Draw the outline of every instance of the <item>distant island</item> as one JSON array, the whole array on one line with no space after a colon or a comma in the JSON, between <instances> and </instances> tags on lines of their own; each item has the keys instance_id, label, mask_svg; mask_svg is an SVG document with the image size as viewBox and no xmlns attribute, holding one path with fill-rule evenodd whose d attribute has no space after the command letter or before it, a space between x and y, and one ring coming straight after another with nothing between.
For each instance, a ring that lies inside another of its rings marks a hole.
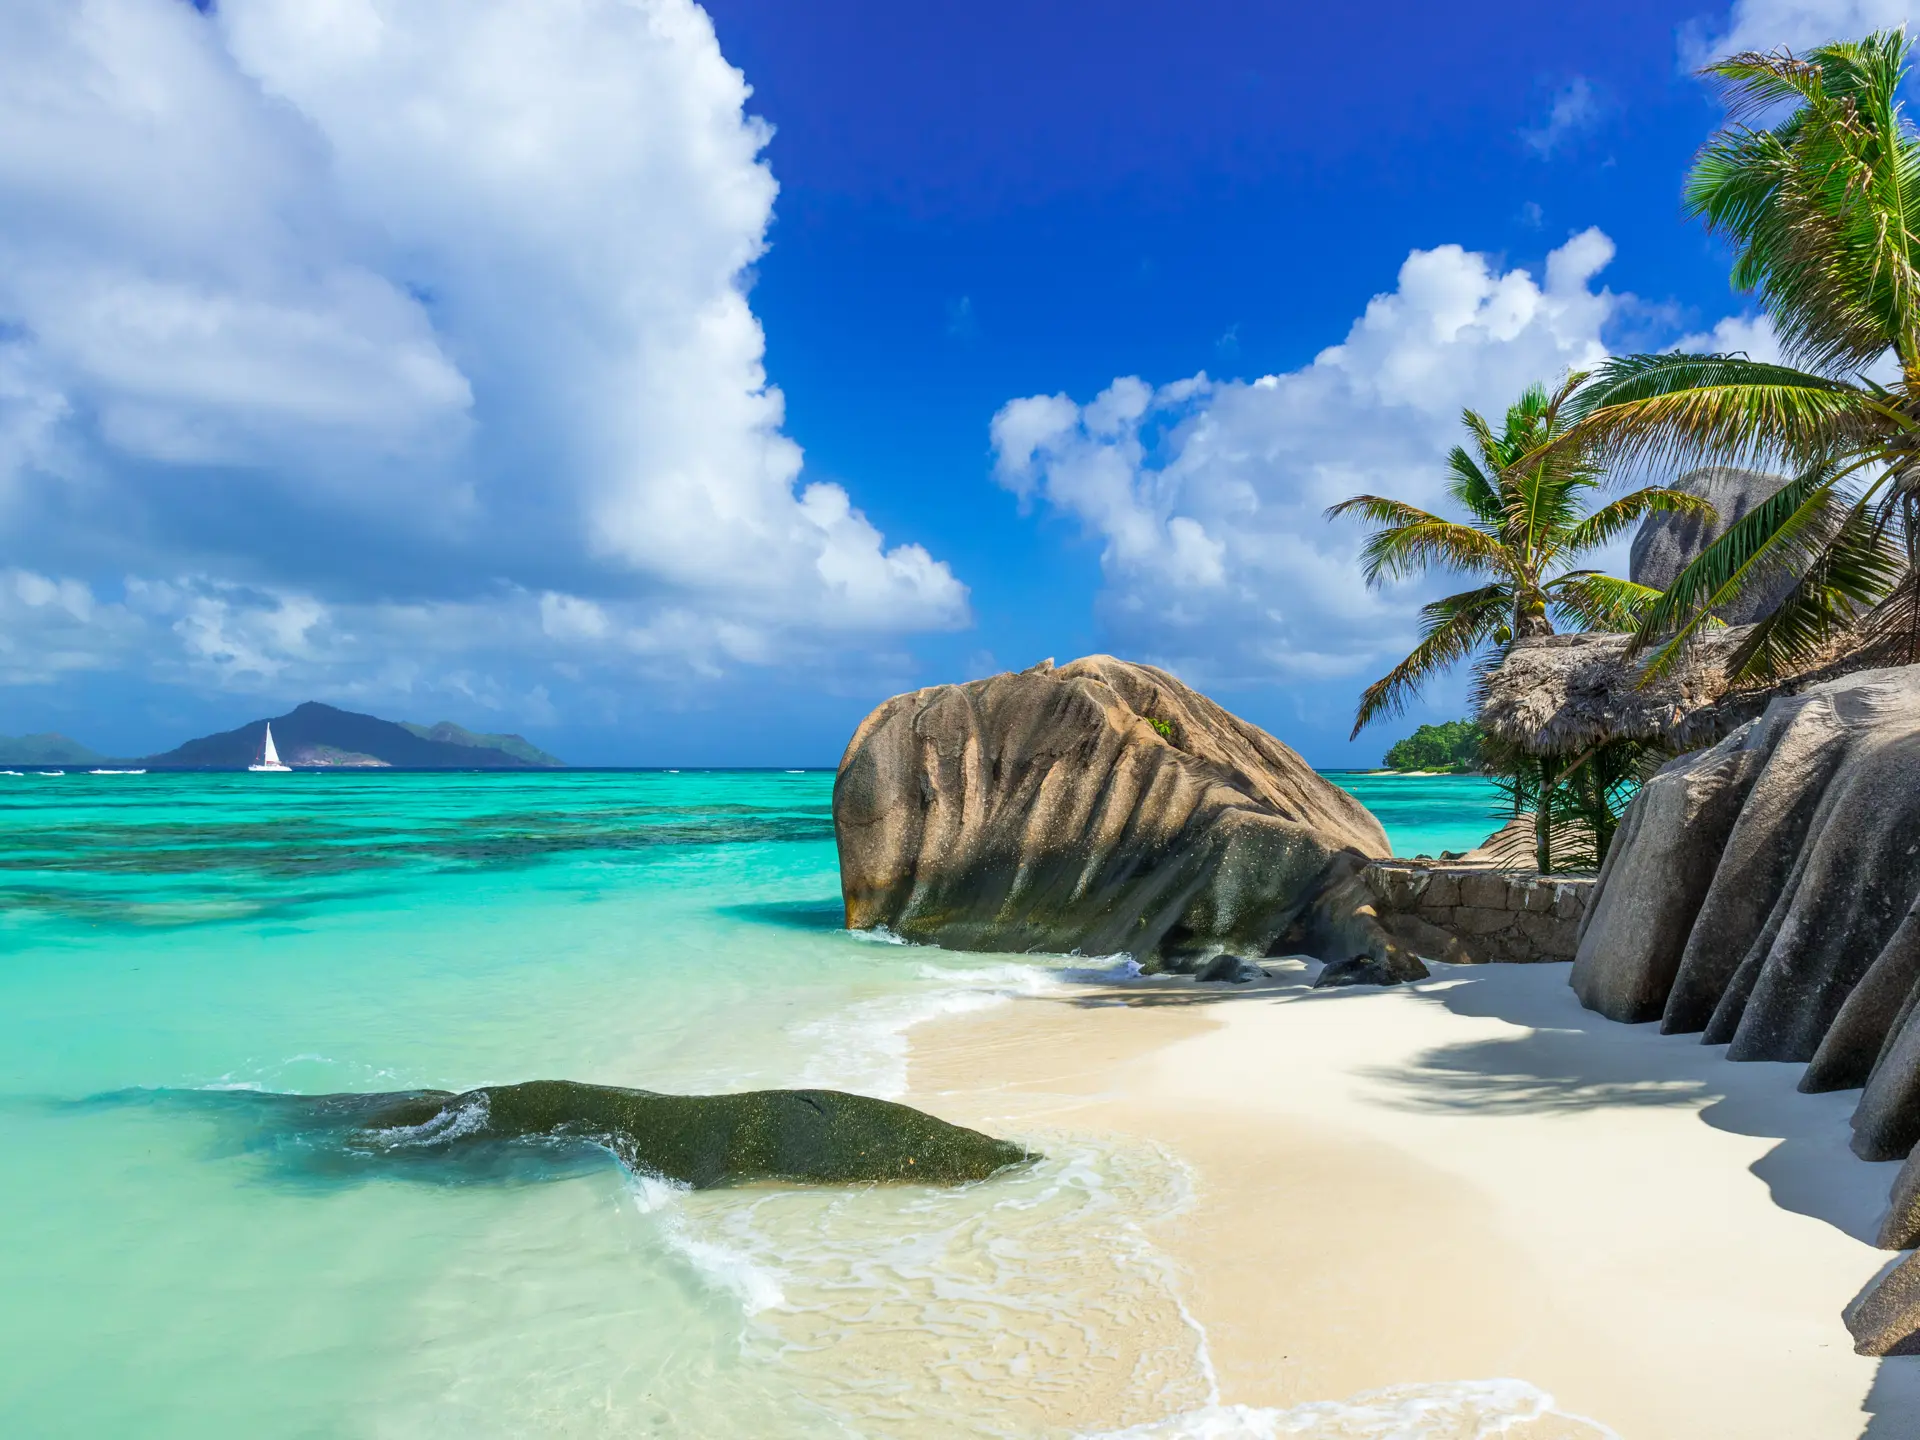
<instances>
[{"instance_id":1,"label":"distant island","mask_svg":"<svg viewBox=\"0 0 1920 1440\"><path fill-rule=\"evenodd\" d=\"M23 765L89 765L102 763L108 758L65 736L54 731L17 737L0 736L0 764Z\"/></svg>"},{"instance_id":2,"label":"distant island","mask_svg":"<svg viewBox=\"0 0 1920 1440\"><path fill-rule=\"evenodd\" d=\"M564 762L516 734L477 733L444 719L432 726L390 721L309 701L282 715L259 718L235 729L195 739L163 753L132 759L107 757L63 735L52 733L0 738L0 764L77 766L101 764L134 765L149 769L244 769L260 757L267 725L271 723L279 753L287 764L301 768L369 768L514 770L566 768Z\"/></svg>"},{"instance_id":3,"label":"distant island","mask_svg":"<svg viewBox=\"0 0 1920 1440\"><path fill-rule=\"evenodd\" d=\"M1457 720L1438 724L1423 724L1410 736L1395 743L1384 757L1383 768L1403 772L1417 771L1448 774L1477 773L1482 769L1482 731L1477 722Z\"/></svg>"}]
</instances>

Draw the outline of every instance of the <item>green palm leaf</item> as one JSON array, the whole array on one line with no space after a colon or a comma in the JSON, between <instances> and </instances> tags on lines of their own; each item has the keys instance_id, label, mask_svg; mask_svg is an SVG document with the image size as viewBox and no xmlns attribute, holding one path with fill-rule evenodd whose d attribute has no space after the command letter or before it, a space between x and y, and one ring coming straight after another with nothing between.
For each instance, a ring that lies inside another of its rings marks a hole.
<instances>
[{"instance_id":1,"label":"green palm leaf","mask_svg":"<svg viewBox=\"0 0 1920 1440\"><path fill-rule=\"evenodd\" d=\"M1866 387L1740 356L1669 354L1620 357L1603 363L1582 395L1576 421L1562 443L1595 445L1614 463L1682 467L1710 460L1732 463L1763 463L1780 455L1806 463L1819 457L1875 445L1913 426L1903 415Z\"/></svg>"},{"instance_id":2,"label":"green palm leaf","mask_svg":"<svg viewBox=\"0 0 1920 1440\"><path fill-rule=\"evenodd\" d=\"M1605 544L1654 513L1669 513L1711 522L1717 518L1717 512L1710 502L1686 492L1662 487L1647 487L1611 502L1568 528L1563 545L1571 553L1580 553Z\"/></svg>"},{"instance_id":3,"label":"green palm leaf","mask_svg":"<svg viewBox=\"0 0 1920 1440\"><path fill-rule=\"evenodd\" d=\"M1368 687L1363 695L1350 738L1354 738L1374 719L1402 712L1425 680L1474 654L1503 622L1509 597L1506 586L1495 584L1436 600L1422 607L1422 639L1415 649L1386 675Z\"/></svg>"},{"instance_id":4,"label":"green palm leaf","mask_svg":"<svg viewBox=\"0 0 1920 1440\"><path fill-rule=\"evenodd\" d=\"M1830 470L1820 469L1789 483L1755 506L1684 568L1662 597L1646 613L1627 652L1629 659L1663 635L1669 638L1644 670L1649 679L1665 672L1678 657L1690 635L1709 620L1713 611L1731 602L1748 583L1778 573L1831 537L1835 487L1840 483Z\"/></svg>"},{"instance_id":5,"label":"green palm leaf","mask_svg":"<svg viewBox=\"0 0 1920 1440\"><path fill-rule=\"evenodd\" d=\"M1577 623L1581 629L1620 632L1634 632L1662 595L1657 589L1596 571L1574 571L1557 578L1546 588L1554 606Z\"/></svg>"},{"instance_id":6,"label":"green palm leaf","mask_svg":"<svg viewBox=\"0 0 1920 1440\"><path fill-rule=\"evenodd\" d=\"M1816 661L1838 635L1853 629L1864 612L1890 593L1900 579L1905 560L1880 519L1876 518L1870 494L1833 519L1824 542L1800 568L1800 578L1779 604L1753 630L1728 659L1729 678L1784 674Z\"/></svg>"}]
</instances>

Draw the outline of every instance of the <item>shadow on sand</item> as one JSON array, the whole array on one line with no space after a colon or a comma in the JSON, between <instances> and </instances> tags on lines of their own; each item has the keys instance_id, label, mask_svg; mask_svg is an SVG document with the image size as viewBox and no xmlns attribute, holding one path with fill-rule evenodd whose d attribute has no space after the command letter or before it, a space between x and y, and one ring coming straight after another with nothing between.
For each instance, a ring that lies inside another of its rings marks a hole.
<instances>
[{"instance_id":1,"label":"shadow on sand","mask_svg":"<svg viewBox=\"0 0 1920 1440\"><path fill-rule=\"evenodd\" d=\"M1433 1048L1405 1065L1367 1071L1393 1095L1389 1103L1423 1113L1562 1113L1618 1106L1688 1105L1716 1129L1778 1141L1752 1168L1780 1207L1822 1221L1869 1245L1875 1240L1900 1163L1864 1163L1848 1148L1857 1091L1804 1095L1797 1090L1803 1064L1727 1061L1724 1046L1705 1046L1696 1035L1661 1035L1655 1023L1626 1027L1581 1008L1567 983L1568 963L1526 966L1433 966L1433 977L1399 992L1459 1015L1501 1020L1525 1028L1507 1039L1477 1040ZM1314 967L1297 967L1268 982L1233 987L1166 976L1079 991L1065 1001L1076 1006L1201 1007L1246 1004L1337 1004L1379 995L1377 989L1310 989ZM1917 1440L1920 1429L1920 1356L1883 1359L1863 1407L1868 1414L1858 1440ZM1836 1345L1849 1343L1839 1314L1833 1317Z\"/></svg>"}]
</instances>

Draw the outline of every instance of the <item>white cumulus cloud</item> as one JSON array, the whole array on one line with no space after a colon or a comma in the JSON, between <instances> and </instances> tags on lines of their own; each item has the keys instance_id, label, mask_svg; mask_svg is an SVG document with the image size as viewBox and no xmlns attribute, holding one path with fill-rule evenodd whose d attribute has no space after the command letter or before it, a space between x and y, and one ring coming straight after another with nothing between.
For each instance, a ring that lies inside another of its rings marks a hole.
<instances>
[{"instance_id":1,"label":"white cumulus cloud","mask_svg":"<svg viewBox=\"0 0 1920 1440\"><path fill-rule=\"evenodd\" d=\"M228 678L288 677L338 650L345 614L362 657L405 643L422 613L471 629L460 644L534 664L558 627L576 664L630 666L640 654L710 669L965 622L966 588L919 544L889 544L839 484L806 482L748 297L749 268L764 251L777 185L761 154L771 132L747 113L750 92L693 0L225 0L205 13L179 0L19 0L0 9L0 532L65 574L133 574L132 592L198 596L159 630L154 661ZM235 595L271 593L284 600L236 607Z\"/></svg>"},{"instance_id":2,"label":"white cumulus cloud","mask_svg":"<svg viewBox=\"0 0 1920 1440\"><path fill-rule=\"evenodd\" d=\"M1682 33L1682 57L1689 66L1698 67L1717 57L1747 51L1769 51L1783 47L1799 52L1828 41L1857 39L1873 31L1906 25L1912 11L1908 0L1736 0L1723 25L1710 27L1692 26Z\"/></svg>"},{"instance_id":3,"label":"white cumulus cloud","mask_svg":"<svg viewBox=\"0 0 1920 1440\"><path fill-rule=\"evenodd\" d=\"M1074 517L1103 545L1103 619L1117 647L1174 665L1193 679L1214 683L1306 682L1341 676L1323 695L1329 710L1348 708L1357 689L1411 645L1413 602L1437 591L1432 583L1369 593L1359 577L1360 525L1323 519L1326 506L1361 491L1443 508L1443 457L1461 438L1459 415L1468 406L1497 418L1529 383L1551 383L1605 355L1600 332L1619 301L1595 281L1614 253L1607 235L1589 228L1551 252L1539 277L1453 245L1411 252L1392 291L1374 297L1343 339L1301 369L1247 381L1219 381L1202 374L1161 386L1124 376L1084 404L1064 395L1024 397L1005 404L991 423L997 477L1017 495Z\"/></svg>"}]
</instances>

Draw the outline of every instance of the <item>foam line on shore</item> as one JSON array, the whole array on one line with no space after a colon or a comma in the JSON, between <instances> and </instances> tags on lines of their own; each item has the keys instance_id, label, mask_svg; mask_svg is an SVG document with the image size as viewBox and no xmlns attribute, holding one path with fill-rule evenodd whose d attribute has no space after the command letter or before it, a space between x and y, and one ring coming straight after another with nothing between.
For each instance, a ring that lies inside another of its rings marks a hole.
<instances>
[{"instance_id":1,"label":"foam line on shore","mask_svg":"<svg viewBox=\"0 0 1920 1440\"><path fill-rule=\"evenodd\" d=\"M1547 1419L1566 1421L1583 1440L1622 1440L1615 1432L1593 1421L1555 1410L1553 1396L1527 1383L1509 1378L1389 1387L1336 1401L1311 1402L1288 1408L1212 1405L1202 1409L1116 1431L1088 1432L1081 1440L1466 1440L1486 1440L1515 1433L1516 1427Z\"/></svg>"}]
</instances>

